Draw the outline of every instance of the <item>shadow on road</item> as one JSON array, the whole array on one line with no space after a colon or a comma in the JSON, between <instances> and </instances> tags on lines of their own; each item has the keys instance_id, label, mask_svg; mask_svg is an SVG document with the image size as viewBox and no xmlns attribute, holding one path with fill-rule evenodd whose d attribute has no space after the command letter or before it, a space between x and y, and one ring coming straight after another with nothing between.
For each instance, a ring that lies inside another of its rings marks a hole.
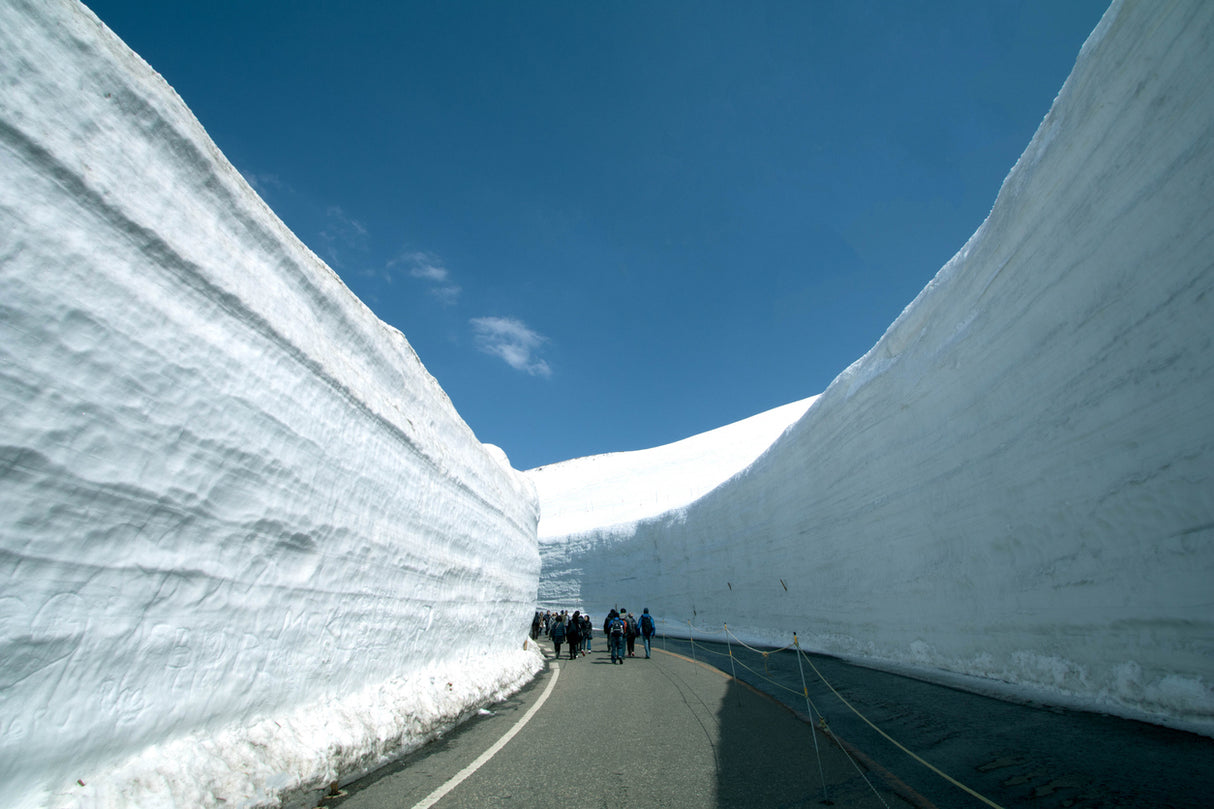
<instances>
[{"instance_id":1,"label":"shadow on road","mask_svg":"<svg viewBox=\"0 0 1214 809\"><path fill-rule=\"evenodd\" d=\"M1005 809L1077 809L1081 807L1130 806L1209 807L1214 789L1214 739L1111 716L1010 702L850 664L837 659L813 655L816 665L840 692L882 730L954 778ZM860 751L861 763L871 762L880 770L869 777L891 807L919 800L938 809L965 809L982 803L912 759L850 712L809 670L805 680L813 705L824 714L833 731ZM769 745L756 753L751 735L762 733L744 702L748 686L734 683L721 713L720 806L745 806L745 796L737 785L751 768L769 767L770 777L788 779L789 789L780 792L781 807L821 805L825 796L808 788L807 772L815 767L814 753L791 743ZM798 712L805 710L796 658L791 652L764 657L740 649L696 641L695 658L728 672L730 652L750 669L736 668L739 677ZM858 776L835 787L827 764L828 797L837 805L882 805ZM686 642L669 639L669 650L691 657L693 652ZM838 752L820 733L818 740L823 754ZM889 798L894 783L907 800ZM773 768L763 758L780 763Z\"/></svg>"},{"instance_id":2,"label":"shadow on road","mask_svg":"<svg viewBox=\"0 0 1214 809\"><path fill-rule=\"evenodd\" d=\"M810 727L776 706L759 704L761 700L750 689L731 681L719 713L720 736L718 758L717 806L721 809L756 806L789 809L822 805L823 796Z\"/></svg>"}]
</instances>

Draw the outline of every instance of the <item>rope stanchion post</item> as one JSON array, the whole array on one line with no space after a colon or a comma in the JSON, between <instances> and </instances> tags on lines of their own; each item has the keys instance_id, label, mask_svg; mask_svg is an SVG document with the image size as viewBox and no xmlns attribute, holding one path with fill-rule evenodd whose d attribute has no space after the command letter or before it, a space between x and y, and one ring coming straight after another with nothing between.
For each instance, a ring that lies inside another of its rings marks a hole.
<instances>
[{"instance_id":1,"label":"rope stanchion post","mask_svg":"<svg viewBox=\"0 0 1214 809\"><path fill-rule=\"evenodd\" d=\"M688 620L688 638L692 654L693 662L697 662L695 652L695 644L692 629L692 624L690 620ZM693 675L698 674L698 665L693 668Z\"/></svg>"},{"instance_id":2,"label":"rope stanchion post","mask_svg":"<svg viewBox=\"0 0 1214 809\"><path fill-rule=\"evenodd\" d=\"M793 638L793 645L797 652L798 667L808 714L810 721L811 733L817 758L823 794L823 803L830 803L818 742L815 724L813 707L808 695L808 691L805 681L798 638L795 632Z\"/></svg>"},{"instance_id":3,"label":"rope stanchion post","mask_svg":"<svg viewBox=\"0 0 1214 809\"><path fill-rule=\"evenodd\" d=\"M731 676L735 683L738 681L732 647L730 640L730 635L727 623L722 625L724 626L725 634L731 669ZM735 689L737 696L737 703L741 707L741 694L740 690Z\"/></svg>"},{"instance_id":4,"label":"rope stanchion post","mask_svg":"<svg viewBox=\"0 0 1214 809\"><path fill-rule=\"evenodd\" d=\"M735 681L737 680L736 671L734 664L734 658L732 649L732 645L730 642L729 633L727 624L724 624L728 655L730 660L731 670L731 676Z\"/></svg>"}]
</instances>

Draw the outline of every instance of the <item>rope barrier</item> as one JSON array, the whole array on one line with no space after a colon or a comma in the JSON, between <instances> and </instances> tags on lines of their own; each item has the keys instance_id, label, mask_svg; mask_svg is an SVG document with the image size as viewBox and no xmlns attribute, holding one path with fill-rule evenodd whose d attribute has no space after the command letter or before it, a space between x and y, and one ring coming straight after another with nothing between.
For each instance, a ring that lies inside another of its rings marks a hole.
<instances>
[{"instance_id":1,"label":"rope barrier","mask_svg":"<svg viewBox=\"0 0 1214 809\"><path fill-rule=\"evenodd\" d=\"M803 685L801 692L791 688L779 682L763 675L739 660L738 665L755 675L758 679L766 681L772 687L785 691L790 694L804 697L818 714L819 720L819 727L825 732L831 732L821 712L808 696L808 689ZM852 756L845 746L840 745L839 749L882 804L888 809L888 804L870 781L866 772ZM813 723L812 712L809 717L811 726Z\"/></svg>"},{"instance_id":2,"label":"rope barrier","mask_svg":"<svg viewBox=\"0 0 1214 809\"><path fill-rule=\"evenodd\" d=\"M802 657L821 681L851 712L895 747L944 780L992 809L1004 809L1000 805L982 795L931 764L896 740L870 720L837 691L816 666L806 651L800 647L798 638L795 632L792 643L778 649L761 650L748 645L728 628L728 624L723 624L728 653L722 653L697 643L692 635L692 624L688 621L688 640L692 648L693 662L697 645L701 651L721 657L729 657L733 679L738 680L735 666L740 666L757 678L768 683L773 687L805 698L811 729L818 725L826 732L830 732L827 720L810 699L801 661ZM776 654L795 649L802 686L800 693L771 678L767 664L770 655ZM731 639L747 650L762 656L766 674L761 674L734 656ZM844 749L845 755L869 785L883 805L888 806L858 764ZM822 775L822 764L815 728L813 738L820 771ZM823 775L823 795L827 803L825 779ZM818 718L814 721L815 712Z\"/></svg>"},{"instance_id":3,"label":"rope barrier","mask_svg":"<svg viewBox=\"0 0 1214 809\"><path fill-rule=\"evenodd\" d=\"M954 786L960 789L993 809L1002 809L1001 806L953 778L925 760L895 740L866 717L849 702L830 684L816 667L805 652L798 647L798 661L802 655L817 675L832 693L859 718L893 745L916 761Z\"/></svg>"},{"instance_id":4,"label":"rope barrier","mask_svg":"<svg viewBox=\"0 0 1214 809\"><path fill-rule=\"evenodd\" d=\"M739 660L737 664L750 672L760 679L765 680L775 688L777 688L799 697L802 696L802 692L792 689L787 686L761 674L754 669L749 667L743 662Z\"/></svg>"},{"instance_id":5,"label":"rope barrier","mask_svg":"<svg viewBox=\"0 0 1214 809\"><path fill-rule=\"evenodd\" d=\"M694 644L701 652L717 656L718 657L728 657L729 655L704 646L701 644Z\"/></svg>"},{"instance_id":6,"label":"rope barrier","mask_svg":"<svg viewBox=\"0 0 1214 809\"><path fill-rule=\"evenodd\" d=\"M821 757L818 751L817 730L814 725L813 718L814 709L808 694L808 690L805 684L803 669L800 668L800 657L798 657L798 662L802 684L802 688L807 708L816 753L818 754L818 760L821 780L823 785L824 802L829 803L829 799L826 793L826 784L824 772L822 768ZM797 642L795 632L794 634L794 645Z\"/></svg>"},{"instance_id":7,"label":"rope barrier","mask_svg":"<svg viewBox=\"0 0 1214 809\"><path fill-rule=\"evenodd\" d=\"M774 654L794 648L794 644L789 644L781 648L765 650L757 649L746 644L744 641L729 630L727 624L724 624L727 635L731 636L740 645L752 652L763 655L765 657L770 654Z\"/></svg>"},{"instance_id":8,"label":"rope barrier","mask_svg":"<svg viewBox=\"0 0 1214 809\"><path fill-rule=\"evenodd\" d=\"M726 623L725 627L726 631L726 638L729 655L731 670L731 675L733 680L737 681L736 671L732 647L729 643L729 631ZM738 696L738 704L741 705L741 695L739 691Z\"/></svg>"}]
</instances>

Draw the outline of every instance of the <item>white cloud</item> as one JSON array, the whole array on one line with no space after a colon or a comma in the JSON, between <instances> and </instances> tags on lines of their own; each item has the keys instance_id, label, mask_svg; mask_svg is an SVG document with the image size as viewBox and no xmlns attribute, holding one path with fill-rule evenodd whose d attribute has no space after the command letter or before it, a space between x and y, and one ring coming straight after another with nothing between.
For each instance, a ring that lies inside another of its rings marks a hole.
<instances>
[{"instance_id":1,"label":"white cloud","mask_svg":"<svg viewBox=\"0 0 1214 809\"><path fill-rule=\"evenodd\" d=\"M429 291L432 295L439 299L444 305L452 305L456 303L462 290L458 285L446 285L442 286L432 287Z\"/></svg>"},{"instance_id":2,"label":"white cloud","mask_svg":"<svg viewBox=\"0 0 1214 809\"><path fill-rule=\"evenodd\" d=\"M409 271L412 277L438 282L443 282L447 281L449 274L445 268L426 264L415 266Z\"/></svg>"},{"instance_id":3,"label":"white cloud","mask_svg":"<svg viewBox=\"0 0 1214 809\"><path fill-rule=\"evenodd\" d=\"M388 267L408 266L410 276L429 283L429 292L447 306L456 303L462 290L460 286L451 282L449 272L438 257L425 252L416 251L403 253L388 263Z\"/></svg>"},{"instance_id":4,"label":"white cloud","mask_svg":"<svg viewBox=\"0 0 1214 809\"><path fill-rule=\"evenodd\" d=\"M521 321L513 318L495 317L483 317L470 320L480 350L503 359L511 367L535 376L551 377L552 370L546 361L535 356L536 352L548 339L532 330Z\"/></svg>"}]
</instances>

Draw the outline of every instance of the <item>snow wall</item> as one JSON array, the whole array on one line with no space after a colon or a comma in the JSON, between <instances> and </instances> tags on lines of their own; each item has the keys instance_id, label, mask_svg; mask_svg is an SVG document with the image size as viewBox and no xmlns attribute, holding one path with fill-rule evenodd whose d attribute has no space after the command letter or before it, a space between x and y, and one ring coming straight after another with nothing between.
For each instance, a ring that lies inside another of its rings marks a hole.
<instances>
[{"instance_id":1,"label":"snow wall","mask_svg":"<svg viewBox=\"0 0 1214 809\"><path fill-rule=\"evenodd\" d=\"M0 543L0 771L5 806L185 807L315 804L315 791L356 775L435 734L481 704L529 681L542 662L524 647L539 578L535 490L499 450L480 444L400 333L383 324L273 215L218 150L170 87L84 8L65 0L7 0L0 4Z\"/></svg>"},{"instance_id":2,"label":"snow wall","mask_svg":"<svg viewBox=\"0 0 1214 809\"><path fill-rule=\"evenodd\" d=\"M556 610L578 604L588 609L600 609L604 617L611 604L581 603L581 588L587 571L582 570L584 540L596 538L605 525L611 535L632 534L640 522L658 514L681 511L748 466L786 429L804 415L817 397L810 397L662 447L579 458L529 470L526 474L534 483L543 509L538 529L543 574L538 595L540 606Z\"/></svg>"},{"instance_id":3,"label":"snow wall","mask_svg":"<svg viewBox=\"0 0 1214 809\"><path fill-rule=\"evenodd\" d=\"M783 646L796 631L805 647L1050 702L1117 713L1214 735L1214 143L1214 3L1114 3L1087 42L1055 103L1004 184L987 220L867 354L838 377L804 415L750 466L691 505L635 522L605 521L564 534L547 530L548 502L541 484L541 600L562 600L598 613L613 605L651 609L668 632L721 634L723 624L744 638ZM575 510L567 490L558 510Z\"/></svg>"}]
</instances>

